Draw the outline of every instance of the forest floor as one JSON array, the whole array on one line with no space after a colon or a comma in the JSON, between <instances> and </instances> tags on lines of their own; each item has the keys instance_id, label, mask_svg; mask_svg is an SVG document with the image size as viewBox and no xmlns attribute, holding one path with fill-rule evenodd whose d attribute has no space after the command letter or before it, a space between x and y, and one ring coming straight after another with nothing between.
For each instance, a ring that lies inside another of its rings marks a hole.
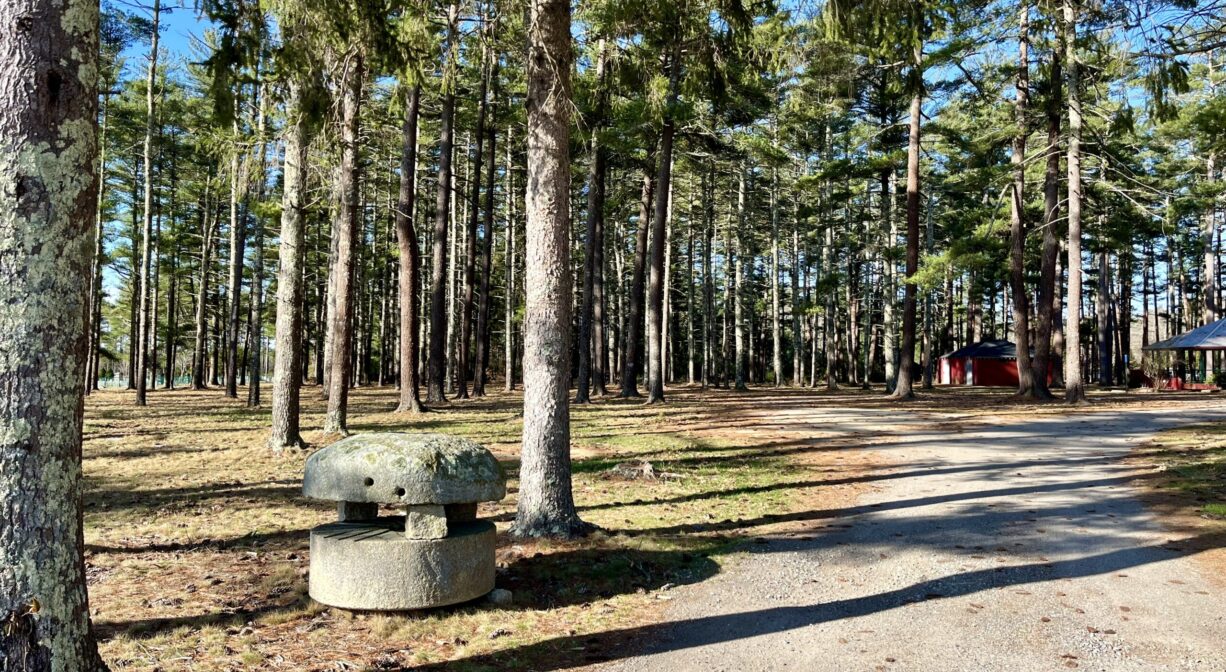
<instances>
[{"instance_id":1,"label":"forest floor","mask_svg":"<svg viewBox=\"0 0 1226 672\"><path fill-rule=\"evenodd\" d=\"M879 496L915 458L891 447L908 435L950 436L986 418L1005 423L1143 408L1179 409L1202 398L1099 392L1089 410L1016 402L1006 393L983 390L940 390L903 407L886 401L877 392L755 389L743 394L682 388L671 390L668 405L647 407L634 400L603 400L573 409L574 494L582 516L604 530L578 543L516 542L502 534L513 515L521 400L517 392L452 403L417 418L394 413L395 390L363 387L351 395L351 430L449 431L480 441L505 461L512 479L507 500L480 509L499 526L498 585L514 592L514 605L505 608L482 602L408 615L355 614L318 605L305 596L308 529L335 517L333 504L304 499L299 488L306 451L276 455L264 447L269 412L223 398L219 390L155 392L147 408L135 408L130 392L106 391L87 401L85 443L87 560L92 612L107 662L121 670L217 669L349 670L423 666L462 670L561 669L620 659L665 635L658 623L698 603L691 594L728 577L751 577L755 560L782 543L805 544L849 528L863 499ZM1174 476L1179 469L1156 470L1154 464L1202 460L1188 451L1201 440L1174 435L1161 454L1137 453L1136 472ZM1206 498L1197 514L1169 503L1168 516L1212 514L1213 478L1193 469L1203 483L1199 491L1181 480L1169 502ZM324 407L316 388L306 388L303 427L320 427ZM626 479L613 468L636 459L649 461L661 479ZM314 449L335 437L306 432ZM1195 430L1214 433L1226 446L1226 428Z\"/></svg>"}]
</instances>

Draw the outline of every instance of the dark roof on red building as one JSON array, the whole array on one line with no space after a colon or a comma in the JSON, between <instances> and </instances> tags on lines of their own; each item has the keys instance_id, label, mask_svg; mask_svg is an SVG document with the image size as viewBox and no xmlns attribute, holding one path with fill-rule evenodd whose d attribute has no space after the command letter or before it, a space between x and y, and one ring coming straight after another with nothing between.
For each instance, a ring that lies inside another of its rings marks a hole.
<instances>
[{"instance_id":1,"label":"dark roof on red building","mask_svg":"<svg viewBox=\"0 0 1226 672\"><path fill-rule=\"evenodd\" d=\"M1016 359L1017 355L1016 346L1013 342L1005 340L986 340L966 346L943 356L947 358L969 358L992 359Z\"/></svg>"}]
</instances>

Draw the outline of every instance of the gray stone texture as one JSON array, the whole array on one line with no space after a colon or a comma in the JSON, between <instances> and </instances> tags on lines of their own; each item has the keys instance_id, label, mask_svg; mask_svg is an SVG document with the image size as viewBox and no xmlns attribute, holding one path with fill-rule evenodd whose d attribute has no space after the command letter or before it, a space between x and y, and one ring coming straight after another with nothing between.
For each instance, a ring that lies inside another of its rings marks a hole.
<instances>
[{"instance_id":1,"label":"gray stone texture","mask_svg":"<svg viewBox=\"0 0 1226 672\"><path fill-rule=\"evenodd\" d=\"M337 608L378 611L403 611L456 604L482 597L495 587L495 527L490 521L475 521L451 526L449 535L441 539L409 540L401 529L402 519L395 517L360 523L330 523L314 528L311 533L309 593L317 601Z\"/></svg>"},{"instance_id":2,"label":"gray stone texture","mask_svg":"<svg viewBox=\"0 0 1226 672\"><path fill-rule=\"evenodd\" d=\"M440 539L448 535L448 522L443 505L413 505L406 507L405 526L405 536L410 539L421 540Z\"/></svg>"},{"instance_id":3,"label":"gray stone texture","mask_svg":"<svg viewBox=\"0 0 1226 672\"><path fill-rule=\"evenodd\" d=\"M371 433L350 436L317 451L307 459L302 492L309 497L339 501L405 505L470 503L501 500L505 495L505 475L501 466L489 451L471 440L439 434Z\"/></svg>"}]
</instances>

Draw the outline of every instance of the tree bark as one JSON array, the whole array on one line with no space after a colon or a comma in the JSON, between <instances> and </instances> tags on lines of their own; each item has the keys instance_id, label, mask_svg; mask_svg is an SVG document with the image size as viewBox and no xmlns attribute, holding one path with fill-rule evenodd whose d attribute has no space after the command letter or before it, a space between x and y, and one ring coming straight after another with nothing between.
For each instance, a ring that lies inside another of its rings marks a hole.
<instances>
[{"instance_id":1,"label":"tree bark","mask_svg":"<svg viewBox=\"0 0 1226 672\"><path fill-rule=\"evenodd\" d=\"M637 381L642 361L641 330L643 323L643 308L645 292L645 279L647 263L647 250L648 234L651 224L651 209L655 183L652 173L655 165L650 155L648 164L644 169L639 208L638 225L636 235L634 267L632 271L631 287L625 338L623 342L623 353L621 397L638 397Z\"/></svg>"},{"instance_id":2,"label":"tree bark","mask_svg":"<svg viewBox=\"0 0 1226 672\"><path fill-rule=\"evenodd\" d=\"M1105 249L1099 252L1099 262L1098 295L1095 302L1097 331L1097 346L1099 357L1099 384L1103 387L1108 387L1114 385L1113 364L1113 331L1111 323L1110 309L1112 304L1110 255Z\"/></svg>"},{"instance_id":3,"label":"tree bark","mask_svg":"<svg viewBox=\"0 0 1226 672\"><path fill-rule=\"evenodd\" d=\"M1216 216L1216 203L1211 200L1205 213L1202 218L1203 279L1202 324L1208 324L1216 320L1221 311L1217 301L1217 256L1215 246ZM1216 156L1214 152L1210 151L1206 160L1206 179L1210 182L1215 180L1217 171L1216 166Z\"/></svg>"},{"instance_id":4,"label":"tree bark","mask_svg":"<svg viewBox=\"0 0 1226 672\"><path fill-rule=\"evenodd\" d=\"M399 200L396 215L399 269L399 293L400 315L399 321L400 375L399 412L419 413L423 411L419 394L420 382L418 372L419 331L418 317L420 308L419 284L420 256L416 231L416 191L418 119L420 104L420 85L414 85L407 94L405 119L402 128L402 148L400 168Z\"/></svg>"},{"instance_id":5,"label":"tree bark","mask_svg":"<svg viewBox=\"0 0 1226 672\"><path fill-rule=\"evenodd\" d=\"M892 390L896 384L898 356L898 335L896 313L897 279L895 254L897 238L897 225L894 215L894 199L896 191L896 181L895 172L892 166L883 171L880 179L883 228L887 235L887 244L883 252L883 299L882 304L883 342L886 388Z\"/></svg>"},{"instance_id":6,"label":"tree bark","mask_svg":"<svg viewBox=\"0 0 1226 672\"><path fill-rule=\"evenodd\" d=\"M1058 276L1057 269L1060 245L1057 229L1060 209L1059 178L1060 162L1059 141L1062 112L1061 92L1062 88L1062 44L1052 50L1049 69L1048 92L1046 107L1047 127L1046 164L1044 182L1044 226L1038 300L1036 312L1037 321L1033 383L1036 398L1051 399L1049 379L1052 375L1053 334L1059 317L1056 309Z\"/></svg>"},{"instance_id":7,"label":"tree bark","mask_svg":"<svg viewBox=\"0 0 1226 672\"><path fill-rule=\"evenodd\" d=\"M253 245L255 249L249 307L248 372L248 391L247 406L257 408L261 405L261 383L262 363L261 356L263 328L264 230L264 223L258 214L256 218ZM256 128L258 139L258 183L256 202L262 202L265 196L267 181L267 145L265 137L268 99L266 83L261 82L259 88L258 118Z\"/></svg>"},{"instance_id":8,"label":"tree bark","mask_svg":"<svg viewBox=\"0 0 1226 672\"><path fill-rule=\"evenodd\" d=\"M488 107L488 78L485 73L489 63L489 53L487 48L484 53L484 66L482 72L478 103L478 114L474 133L475 139L470 168L472 173L470 199L466 229L465 256L460 339L458 347L456 382L458 399L469 399L468 378L474 374L471 361L474 320L475 274L478 251L477 229L480 218L481 171L486 118Z\"/></svg>"},{"instance_id":9,"label":"tree bark","mask_svg":"<svg viewBox=\"0 0 1226 672\"><path fill-rule=\"evenodd\" d=\"M715 176L713 161L708 160L707 167L703 174L702 191L704 201L703 206L703 306L703 343L702 385L704 389L713 384L715 377L714 361L715 355L715 346L714 319L716 314L714 301L713 246L715 233L713 196Z\"/></svg>"},{"instance_id":10,"label":"tree bark","mask_svg":"<svg viewBox=\"0 0 1226 672\"><path fill-rule=\"evenodd\" d=\"M1076 0L1063 0L1062 7L1063 20L1061 24L1068 78L1067 102L1069 119L1067 158L1068 244L1068 287L1067 291L1068 327L1065 334L1065 373L1066 401L1071 404L1081 403L1086 400L1081 366L1080 323L1082 288L1081 228L1082 222L1081 144L1082 124L1082 113L1080 91L1080 70L1076 55L1077 11Z\"/></svg>"},{"instance_id":11,"label":"tree bark","mask_svg":"<svg viewBox=\"0 0 1226 672\"><path fill-rule=\"evenodd\" d=\"M747 360L743 308L744 298L743 239L746 216L745 207L746 197L745 170L743 166L738 168L737 219L735 235L735 249L731 252L733 273L730 280L733 305L733 319L735 371L735 390L747 390Z\"/></svg>"},{"instance_id":12,"label":"tree bark","mask_svg":"<svg viewBox=\"0 0 1226 672\"><path fill-rule=\"evenodd\" d=\"M570 189L569 147L572 67L570 4L568 0L533 0L530 13L527 76L527 134L528 164L526 262L527 301L524 328L524 421L517 514L511 533L521 537L572 537L587 532L591 527L579 519L573 500L571 484L569 407L571 296L569 199Z\"/></svg>"},{"instance_id":13,"label":"tree bark","mask_svg":"<svg viewBox=\"0 0 1226 672\"><path fill-rule=\"evenodd\" d=\"M504 390L510 392L515 389L515 310L517 306L515 215L514 209L515 199L514 179L511 146L511 128L508 124L507 132L505 178L506 187L505 260L506 266L505 270L504 329Z\"/></svg>"},{"instance_id":14,"label":"tree bark","mask_svg":"<svg viewBox=\"0 0 1226 672\"><path fill-rule=\"evenodd\" d=\"M244 180L240 174L239 145L240 138L239 125L240 100L236 95L234 109L233 134L235 145L231 154L230 231L229 290L225 372L226 397L237 398L238 349L242 280L245 251L245 213L240 214L240 203L241 195L245 190L243 184Z\"/></svg>"},{"instance_id":15,"label":"tree bark","mask_svg":"<svg viewBox=\"0 0 1226 672\"><path fill-rule=\"evenodd\" d=\"M698 381L696 344L695 343L695 322L696 318L694 285L695 281L695 271L697 267L695 255L695 225L698 194L691 188L687 220L686 283L686 308L685 331L687 370L687 382L692 386Z\"/></svg>"},{"instance_id":16,"label":"tree bark","mask_svg":"<svg viewBox=\"0 0 1226 672\"><path fill-rule=\"evenodd\" d=\"M1134 258L1132 245L1130 244L1117 255L1120 290L1118 304L1118 312L1115 317L1116 330L1118 335L1117 360L1119 366L1118 379L1127 391L1131 386L1130 363L1131 365L1133 273Z\"/></svg>"},{"instance_id":17,"label":"tree bark","mask_svg":"<svg viewBox=\"0 0 1226 672\"><path fill-rule=\"evenodd\" d=\"M101 352L101 312L103 300L102 289L102 280L105 236L104 215L107 157L106 146L109 115L110 90L101 91L102 98L100 114L101 118L99 136L98 180L99 184L96 209L94 251L92 268L89 319L89 358L86 370L86 394L98 389L99 383Z\"/></svg>"},{"instance_id":18,"label":"tree bark","mask_svg":"<svg viewBox=\"0 0 1226 672\"><path fill-rule=\"evenodd\" d=\"M128 375L126 389L136 390L136 375L139 349L136 342L140 335L139 312L141 285L139 271L141 266L140 251L142 237L138 209L134 206L129 208L131 219L130 231L131 273L129 292L129 349L127 365ZM140 197L141 180L143 176L142 165L133 161L133 174L130 203L135 204Z\"/></svg>"},{"instance_id":19,"label":"tree bark","mask_svg":"<svg viewBox=\"0 0 1226 672\"><path fill-rule=\"evenodd\" d=\"M310 128L302 104L302 83L295 77L289 77L286 104L288 115L285 131L282 208L277 284L276 339L269 447L275 450L294 447L306 447L300 433L300 397L302 361L304 242L304 213Z\"/></svg>"},{"instance_id":20,"label":"tree bark","mask_svg":"<svg viewBox=\"0 0 1226 672\"><path fill-rule=\"evenodd\" d=\"M602 225L605 193L606 152L598 137L604 127L606 95L605 91L606 41L601 37L596 68L598 100L591 124L590 159L588 179L583 289L579 327L578 364L578 379L575 403L589 403L594 358L599 366L601 346L599 341L593 338L593 322L596 309L595 289L601 269L596 262L599 253L598 232Z\"/></svg>"},{"instance_id":21,"label":"tree bark","mask_svg":"<svg viewBox=\"0 0 1226 672\"><path fill-rule=\"evenodd\" d=\"M204 202L204 212L200 230L201 244L200 280L197 286L195 324L194 332L195 336L192 365L192 389L201 390L206 388L206 376L208 328L209 275L211 246L217 219L209 199L209 188L213 181L206 176Z\"/></svg>"},{"instance_id":22,"label":"tree bark","mask_svg":"<svg viewBox=\"0 0 1226 672\"><path fill-rule=\"evenodd\" d=\"M1036 390L1030 352L1029 300L1025 285L1025 248L1026 226L1024 219L1025 165L1026 142L1028 134L1027 115L1029 92L1029 7L1023 2L1019 17L1019 42L1015 113L1016 126L1011 158L1013 177L1011 205L1010 254L1010 274L1012 289L1014 340L1016 347L1018 378L1018 396L1032 399L1040 396Z\"/></svg>"},{"instance_id":23,"label":"tree bark","mask_svg":"<svg viewBox=\"0 0 1226 672\"><path fill-rule=\"evenodd\" d=\"M83 551L81 446L82 442L84 379L89 343L87 329L91 271L98 189L97 104L99 4L86 0L14 0L0 4L0 140L0 310L0 389L4 390L0 413L0 670L64 670L93 672L107 669L98 656L90 622Z\"/></svg>"},{"instance_id":24,"label":"tree bark","mask_svg":"<svg viewBox=\"0 0 1226 672\"><path fill-rule=\"evenodd\" d=\"M906 256L905 263L906 283L904 291L903 331L898 374L892 398L902 400L913 399L912 380L916 340L917 306L917 288L914 282L914 277L918 270L919 252L920 182L920 142L922 114L923 78L922 63L922 43L918 43L914 49L911 77L911 92L907 168Z\"/></svg>"},{"instance_id":25,"label":"tree bark","mask_svg":"<svg viewBox=\"0 0 1226 672\"><path fill-rule=\"evenodd\" d=\"M774 386L779 387L783 385L782 321L779 273L780 269L779 259L780 255L779 250L778 181L777 170L773 170L770 198L771 236L771 256L770 265L771 279L772 359L774 378Z\"/></svg>"},{"instance_id":26,"label":"tree bark","mask_svg":"<svg viewBox=\"0 0 1226 672\"><path fill-rule=\"evenodd\" d=\"M592 393L602 398L608 394L607 385L610 367L608 359L609 351L605 326L606 318L606 298L604 278L605 262L605 225L604 208L607 170L607 166L602 168L597 182L600 190L600 202L594 235L595 240L593 248L593 271L592 360Z\"/></svg>"},{"instance_id":27,"label":"tree bark","mask_svg":"<svg viewBox=\"0 0 1226 672\"><path fill-rule=\"evenodd\" d=\"M178 295L180 236L174 217L178 187L178 180L176 154L172 151L171 157L169 210L172 233L171 239L170 274L168 281L165 345L164 389L174 389L175 366L178 330ZM174 134L172 134L172 148L175 143Z\"/></svg>"},{"instance_id":28,"label":"tree bark","mask_svg":"<svg viewBox=\"0 0 1226 672\"><path fill-rule=\"evenodd\" d=\"M332 269L335 292L335 311L328 317L331 347L328 403L324 426L324 432L347 435L347 403L352 371L353 340L350 326L354 305L354 257L359 231L359 176L360 108L364 75L363 55L356 53L351 55L341 82L342 95L341 164L337 175L339 202L332 233L337 252Z\"/></svg>"},{"instance_id":29,"label":"tree bark","mask_svg":"<svg viewBox=\"0 0 1226 672\"><path fill-rule=\"evenodd\" d=\"M827 298L825 310L824 325L826 348L825 387L827 391L834 391L838 389L836 364L840 347L841 333L836 326L838 317L836 289L833 285L827 289ZM827 275L831 275L837 266L837 255L834 245L833 223L828 222L825 228L825 245L822 252L823 272Z\"/></svg>"},{"instance_id":30,"label":"tree bark","mask_svg":"<svg viewBox=\"0 0 1226 672\"><path fill-rule=\"evenodd\" d=\"M647 300L648 320L648 404L664 402L664 361L666 344L664 335L665 249L667 245L665 230L669 217L673 144L676 126L674 109L677 103L681 66L681 40L677 35L670 59L669 89L661 132L656 185L660 197L656 199L654 216L651 229L651 258Z\"/></svg>"},{"instance_id":31,"label":"tree bark","mask_svg":"<svg viewBox=\"0 0 1226 672\"><path fill-rule=\"evenodd\" d=\"M146 78L146 105L145 132L143 144L144 190L144 201L142 215L142 249L139 273L139 328L132 341L137 350L136 383L136 404L140 406L147 405L148 347L151 328L150 321L150 275L154 184L152 167L155 117L155 90L159 42L160 0L153 0L149 60Z\"/></svg>"},{"instance_id":32,"label":"tree bark","mask_svg":"<svg viewBox=\"0 0 1226 672\"><path fill-rule=\"evenodd\" d=\"M790 276L792 327L793 364L792 387L802 387L804 383L804 355L806 346L805 335L802 325L801 290L801 257L800 234L801 225L800 216L800 202L798 198L795 204L793 213L792 240L792 248ZM807 282L807 270L804 283Z\"/></svg>"},{"instance_id":33,"label":"tree bark","mask_svg":"<svg viewBox=\"0 0 1226 672\"><path fill-rule=\"evenodd\" d=\"M934 368L933 349L933 300L932 291L925 293L924 301L922 345L922 389L927 390L933 389ZM925 235L925 245L926 253L931 255L934 247L934 227L932 221L932 195L929 194L929 206L926 214Z\"/></svg>"},{"instance_id":34,"label":"tree bark","mask_svg":"<svg viewBox=\"0 0 1226 672\"><path fill-rule=\"evenodd\" d=\"M447 330L448 223L451 201L452 163L455 97L454 84L445 82L442 98L439 161L433 242L427 401L431 403L446 402L445 392ZM447 54L443 70L454 73L458 48L458 5L453 1L448 10Z\"/></svg>"},{"instance_id":35,"label":"tree bark","mask_svg":"<svg viewBox=\"0 0 1226 672\"><path fill-rule=\"evenodd\" d=\"M488 159L486 175L484 214L481 243L481 270L476 332L476 349L473 376L473 396L485 397L490 351L490 317L491 305L490 288L493 240L495 181L497 169L496 160L496 123L489 123L486 128L488 135ZM492 60L490 78L491 84L489 114L491 118L496 116L496 103L498 91L498 65L496 55Z\"/></svg>"}]
</instances>

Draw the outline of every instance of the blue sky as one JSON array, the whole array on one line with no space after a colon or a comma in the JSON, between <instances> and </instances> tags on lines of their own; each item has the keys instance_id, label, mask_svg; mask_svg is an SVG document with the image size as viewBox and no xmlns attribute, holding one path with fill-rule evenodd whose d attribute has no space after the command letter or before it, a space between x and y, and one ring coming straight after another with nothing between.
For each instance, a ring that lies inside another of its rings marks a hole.
<instances>
[{"instance_id":1,"label":"blue sky","mask_svg":"<svg viewBox=\"0 0 1226 672\"><path fill-rule=\"evenodd\" d=\"M211 25L209 21L199 14L193 1L171 0L162 6L160 38L164 57L169 55L171 61L192 56L192 42L198 42ZM140 42L131 45L124 53L128 69L137 68L143 70L147 64L148 43ZM129 2L125 0L114 0L107 3L115 8L150 19L152 4L148 2Z\"/></svg>"}]
</instances>

